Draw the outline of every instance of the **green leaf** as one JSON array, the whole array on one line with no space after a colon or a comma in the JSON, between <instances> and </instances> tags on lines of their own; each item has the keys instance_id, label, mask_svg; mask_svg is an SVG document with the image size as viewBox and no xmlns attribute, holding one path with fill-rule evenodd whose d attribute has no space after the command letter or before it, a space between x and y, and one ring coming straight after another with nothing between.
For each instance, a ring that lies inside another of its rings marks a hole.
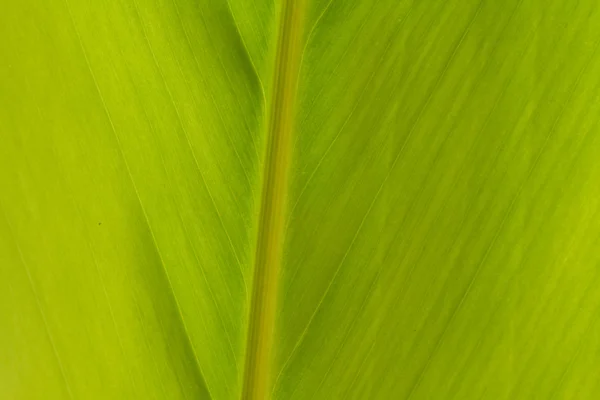
<instances>
[{"instance_id":1,"label":"green leaf","mask_svg":"<svg viewBox=\"0 0 600 400\"><path fill-rule=\"evenodd\" d=\"M103 0L8 0L0 17L0 399L276 399L597 399L600 395L600 66L600 4L593 0L380 0Z\"/></svg>"}]
</instances>

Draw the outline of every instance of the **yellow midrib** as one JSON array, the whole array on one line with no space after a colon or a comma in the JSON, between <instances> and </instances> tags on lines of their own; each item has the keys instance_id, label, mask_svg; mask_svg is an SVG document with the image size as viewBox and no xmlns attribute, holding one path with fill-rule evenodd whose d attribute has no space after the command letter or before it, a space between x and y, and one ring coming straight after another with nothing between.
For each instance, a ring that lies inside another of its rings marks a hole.
<instances>
[{"instance_id":1,"label":"yellow midrib","mask_svg":"<svg viewBox=\"0 0 600 400\"><path fill-rule=\"evenodd\" d=\"M242 400L265 400L269 398L273 338L277 295L277 283L281 261L286 193L288 184L288 170L290 159L295 100L300 60L300 47L304 0L284 0L280 16L277 49L274 72L273 89L267 122L267 148L263 179L263 186L254 269L254 275L246 350L246 361L242 393Z\"/></svg>"}]
</instances>

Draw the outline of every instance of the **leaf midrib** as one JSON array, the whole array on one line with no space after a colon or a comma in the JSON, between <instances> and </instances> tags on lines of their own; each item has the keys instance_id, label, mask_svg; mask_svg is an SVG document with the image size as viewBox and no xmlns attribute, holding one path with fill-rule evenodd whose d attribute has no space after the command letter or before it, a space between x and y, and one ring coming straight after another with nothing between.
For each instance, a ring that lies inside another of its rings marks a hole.
<instances>
[{"instance_id":1,"label":"leaf midrib","mask_svg":"<svg viewBox=\"0 0 600 400\"><path fill-rule=\"evenodd\" d=\"M271 361L277 297L277 283L281 261L288 174L291 155L291 140L293 132L294 106L300 61L301 35L303 16L304 0L284 0L279 20L272 94L268 115L266 134L267 138L267 148L263 174L263 183L255 258L246 352L245 369L241 398L245 400L263 400L269 398Z\"/></svg>"}]
</instances>

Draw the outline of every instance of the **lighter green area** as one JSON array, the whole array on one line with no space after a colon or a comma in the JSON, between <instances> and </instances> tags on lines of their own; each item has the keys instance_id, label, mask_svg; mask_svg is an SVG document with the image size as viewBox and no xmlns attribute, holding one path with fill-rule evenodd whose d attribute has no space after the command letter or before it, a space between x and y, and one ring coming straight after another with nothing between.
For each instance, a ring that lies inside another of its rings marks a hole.
<instances>
[{"instance_id":1,"label":"lighter green area","mask_svg":"<svg viewBox=\"0 0 600 400\"><path fill-rule=\"evenodd\" d=\"M283 198L277 274L268 279L278 288L270 303L274 311L267 381L271 400L600 399L600 4L594 0L306 0L297 74L297 97L285 105L296 112L286 125L291 133L287 195ZM247 355L256 259L265 168L274 103L277 41L282 3L269 0L6 0L0 18L0 398L20 400L89 399L240 399Z\"/></svg>"}]
</instances>

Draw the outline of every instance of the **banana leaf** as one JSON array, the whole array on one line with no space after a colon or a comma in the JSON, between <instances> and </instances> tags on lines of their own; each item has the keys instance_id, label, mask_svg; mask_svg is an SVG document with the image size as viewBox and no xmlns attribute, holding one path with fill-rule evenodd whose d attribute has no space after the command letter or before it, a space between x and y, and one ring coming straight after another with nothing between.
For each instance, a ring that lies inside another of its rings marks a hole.
<instances>
[{"instance_id":1,"label":"banana leaf","mask_svg":"<svg viewBox=\"0 0 600 400\"><path fill-rule=\"evenodd\" d=\"M585 0L5 0L0 15L0 398L9 400L98 399L208 399L219 400L358 399L599 399L600 389L600 2Z\"/></svg>"}]
</instances>

